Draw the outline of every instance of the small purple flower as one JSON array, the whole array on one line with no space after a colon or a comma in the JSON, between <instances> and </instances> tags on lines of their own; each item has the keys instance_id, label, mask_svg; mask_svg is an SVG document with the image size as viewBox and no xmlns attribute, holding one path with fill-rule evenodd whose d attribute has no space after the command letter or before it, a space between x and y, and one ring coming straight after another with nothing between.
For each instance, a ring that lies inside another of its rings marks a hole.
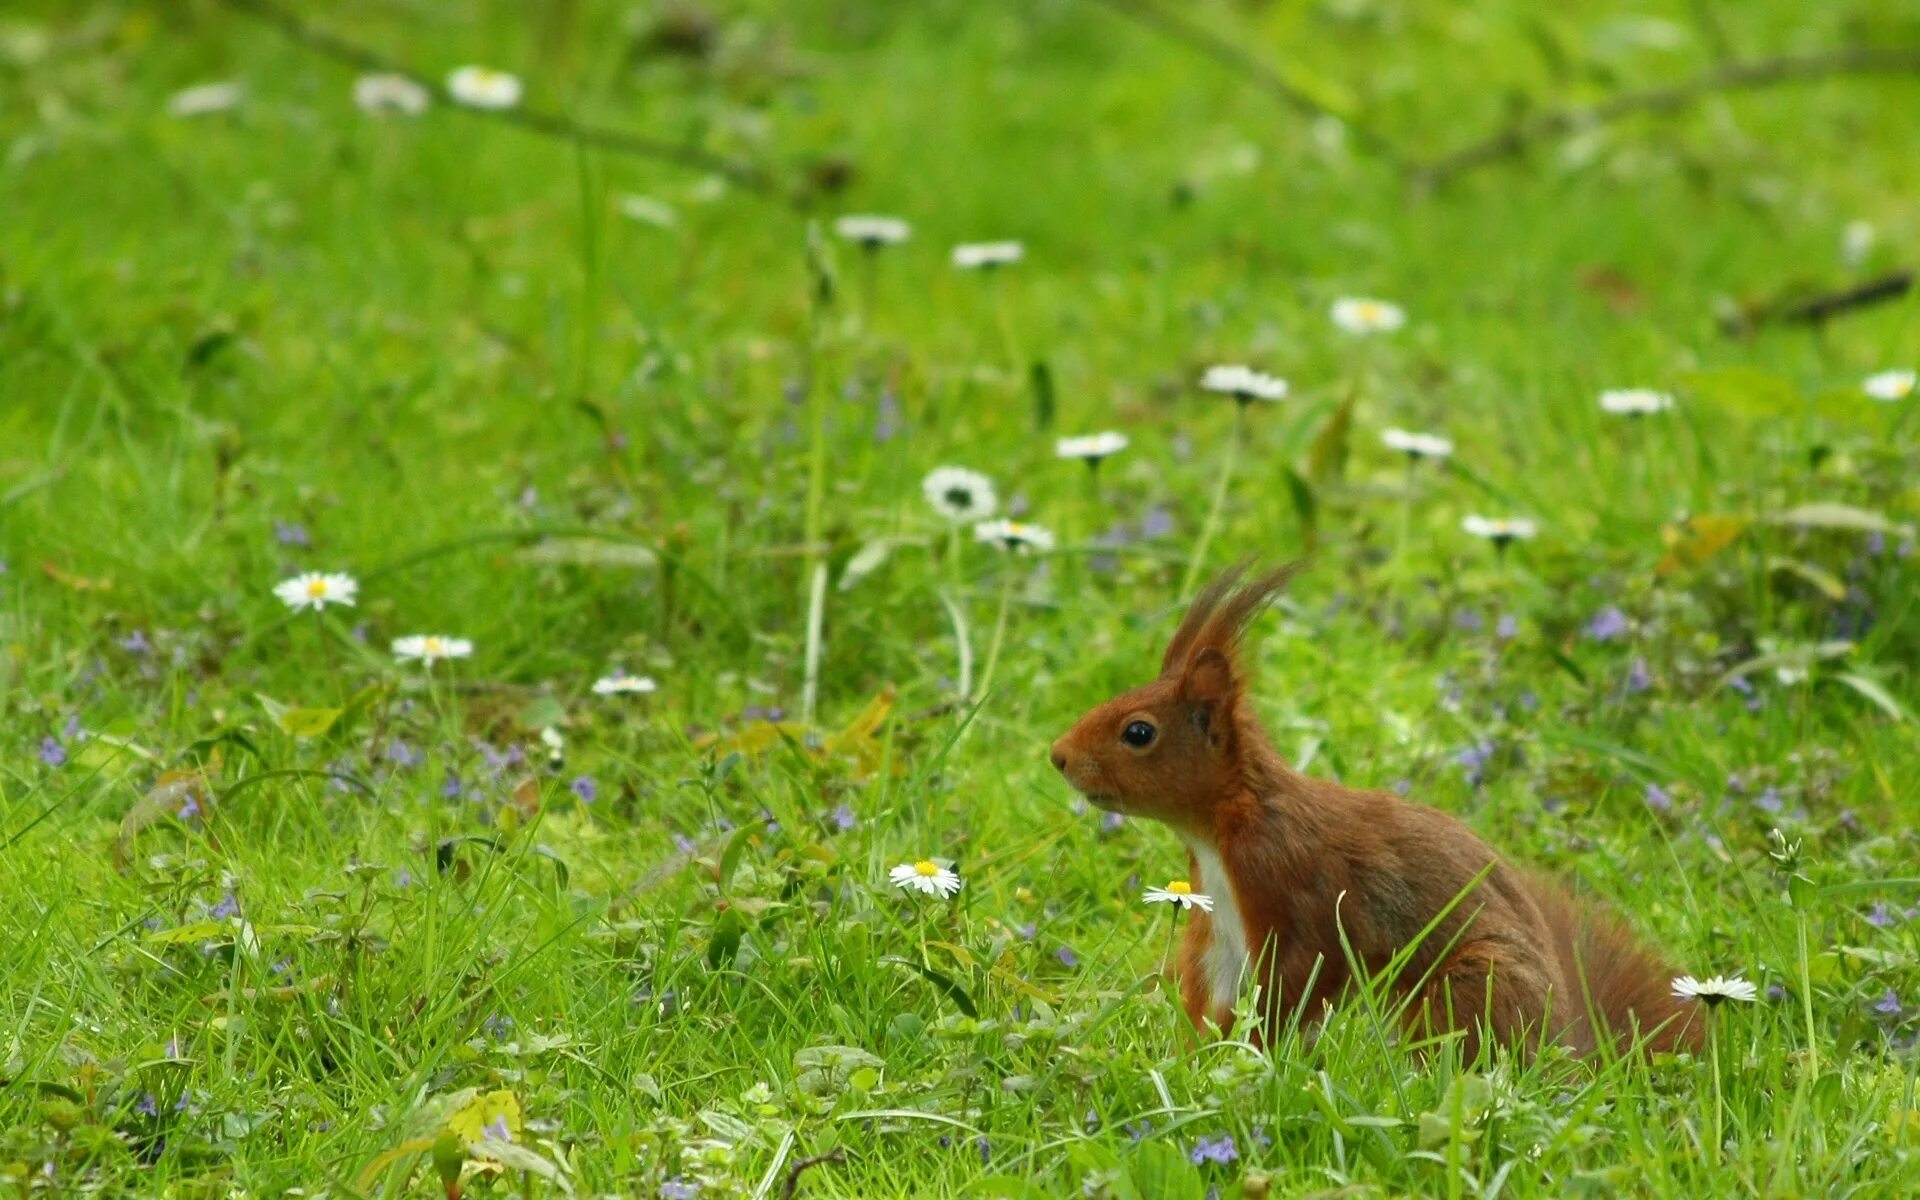
<instances>
[{"instance_id":1,"label":"small purple flower","mask_svg":"<svg viewBox=\"0 0 1920 1200\"><path fill-rule=\"evenodd\" d=\"M1076 952L1070 946L1062 944L1055 952L1055 956L1062 964L1070 969L1077 968L1081 962Z\"/></svg>"},{"instance_id":2,"label":"small purple flower","mask_svg":"<svg viewBox=\"0 0 1920 1200\"><path fill-rule=\"evenodd\" d=\"M1885 901L1875 903L1871 910L1864 916L1867 923L1877 928L1888 928L1898 923L1900 918L1893 912Z\"/></svg>"},{"instance_id":3,"label":"small purple flower","mask_svg":"<svg viewBox=\"0 0 1920 1200\"><path fill-rule=\"evenodd\" d=\"M873 432L873 438L876 443L887 443L900 433L902 425L900 403L890 388L881 390L877 407L877 417Z\"/></svg>"},{"instance_id":4,"label":"small purple flower","mask_svg":"<svg viewBox=\"0 0 1920 1200\"><path fill-rule=\"evenodd\" d=\"M1777 788L1770 786L1763 790L1761 794L1754 799L1753 803L1759 808L1771 814L1776 814L1782 811L1784 804L1781 796Z\"/></svg>"},{"instance_id":5,"label":"small purple flower","mask_svg":"<svg viewBox=\"0 0 1920 1200\"><path fill-rule=\"evenodd\" d=\"M405 768L418 765L423 760L423 756L402 739L394 739L388 745L385 752L386 758L397 766Z\"/></svg>"},{"instance_id":6,"label":"small purple flower","mask_svg":"<svg viewBox=\"0 0 1920 1200\"><path fill-rule=\"evenodd\" d=\"M1510 640L1516 636L1518 627L1516 618L1510 614L1502 614L1498 619L1495 628L1495 636L1501 640Z\"/></svg>"},{"instance_id":7,"label":"small purple flower","mask_svg":"<svg viewBox=\"0 0 1920 1200\"><path fill-rule=\"evenodd\" d=\"M1189 1154L1190 1161L1195 1165L1203 1165L1210 1162L1222 1165L1229 1165L1238 1159L1239 1155L1231 1134L1223 1134L1216 1140L1209 1141L1205 1138L1198 1139Z\"/></svg>"},{"instance_id":8,"label":"small purple flower","mask_svg":"<svg viewBox=\"0 0 1920 1200\"><path fill-rule=\"evenodd\" d=\"M1165 508L1157 506L1148 510L1141 518L1140 529L1142 538L1153 539L1165 537L1173 533L1174 523L1171 513Z\"/></svg>"},{"instance_id":9,"label":"small purple flower","mask_svg":"<svg viewBox=\"0 0 1920 1200\"><path fill-rule=\"evenodd\" d=\"M1669 812L1672 807L1672 800L1668 792L1657 784L1649 783L1645 789L1644 801L1649 808L1662 813Z\"/></svg>"},{"instance_id":10,"label":"small purple flower","mask_svg":"<svg viewBox=\"0 0 1920 1200\"><path fill-rule=\"evenodd\" d=\"M1102 833L1115 833L1124 826L1126 819L1124 814L1117 812L1107 812L1102 815L1100 828Z\"/></svg>"},{"instance_id":11,"label":"small purple flower","mask_svg":"<svg viewBox=\"0 0 1920 1200\"><path fill-rule=\"evenodd\" d=\"M1017 518L1024 517L1030 510L1030 500L1024 492L1014 492L1007 501L1007 510L1010 517Z\"/></svg>"},{"instance_id":12,"label":"small purple flower","mask_svg":"<svg viewBox=\"0 0 1920 1200\"><path fill-rule=\"evenodd\" d=\"M482 1128L482 1134L485 1139L511 1143L514 1139L505 1115L501 1114Z\"/></svg>"},{"instance_id":13,"label":"small purple flower","mask_svg":"<svg viewBox=\"0 0 1920 1200\"><path fill-rule=\"evenodd\" d=\"M126 637L120 640L118 644L123 651L136 656L145 656L151 653L153 647L143 631L136 629Z\"/></svg>"},{"instance_id":14,"label":"small purple flower","mask_svg":"<svg viewBox=\"0 0 1920 1200\"><path fill-rule=\"evenodd\" d=\"M596 801L598 794L598 788L596 780L590 776L582 775L572 780L568 786L575 796L584 804L590 804Z\"/></svg>"},{"instance_id":15,"label":"small purple flower","mask_svg":"<svg viewBox=\"0 0 1920 1200\"><path fill-rule=\"evenodd\" d=\"M1133 1143L1139 1143L1152 1132L1153 1127L1150 1121L1142 1120L1123 1125L1123 1129Z\"/></svg>"},{"instance_id":16,"label":"small purple flower","mask_svg":"<svg viewBox=\"0 0 1920 1200\"><path fill-rule=\"evenodd\" d=\"M699 849L696 841L682 833L676 831L671 835L673 843L677 851L683 854L692 855Z\"/></svg>"},{"instance_id":17,"label":"small purple flower","mask_svg":"<svg viewBox=\"0 0 1920 1200\"><path fill-rule=\"evenodd\" d=\"M311 545L310 535L305 527L299 523L274 520L274 536L281 545L306 548Z\"/></svg>"},{"instance_id":18,"label":"small purple flower","mask_svg":"<svg viewBox=\"0 0 1920 1200\"><path fill-rule=\"evenodd\" d=\"M743 720L750 721L757 721L778 722L785 718L785 713L782 708L775 706L770 707L754 705L749 705L743 709L741 715Z\"/></svg>"},{"instance_id":19,"label":"small purple flower","mask_svg":"<svg viewBox=\"0 0 1920 1200\"><path fill-rule=\"evenodd\" d=\"M1869 533L1867 541L1867 553L1873 557L1879 557L1884 554L1886 546L1885 537L1883 532L1876 530Z\"/></svg>"},{"instance_id":20,"label":"small purple flower","mask_svg":"<svg viewBox=\"0 0 1920 1200\"><path fill-rule=\"evenodd\" d=\"M1016 925L1014 929L1018 936L1025 940L1031 940L1037 935L1037 928L1036 924L1029 922Z\"/></svg>"},{"instance_id":21,"label":"small purple flower","mask_svg":"<svg viewBox=\"0 0 1920 1200\"><path fill-rule=\"evenodd\" d=\"M1903 1011L1900 1000L1894 989L1888 988L1881 999L1873 1005L1874 1011L1889 1016L1898 1017Z\"/></svg>"},{"instance_id":22,"label":"small purple flower","mask_svg":"<svg viewBox=\"0 0 1920 1200\"><path fill-rule=\"evenodd\" d=\"M843 802L829 813L828 820L840 831L845 832L853 830L857 824L857 816L851 806Z\"/></svg>"},{"instance_id":23,"label":"small purple flower","mask_svg":"<svg viewBox=\"0 0 1920 1200\"><path fill-rule=\"evenodd\" d=\"M698 1182L687 1180L677 1176L663 1182L660 1186L658 1194L660 1200L696 1200L702 1188Z\"/></svg>"},{"instance_id":24,"label":"small purple flower","mask_svg":"<svg viewBox=\"0 0 1920 1200\"><path fill-rule=\"evenodd\" d=\"M156 1117L158 1113L157 1099L153 1093L146 1093L135 1103L135 1111L149 1117Z\"/></svg>"},{"instance_id":25,"label":"small purple flower","mask_svg":"<svg viewBox=\"0 0 1920 1200\"><path fill-rule=\"evenodd\" d=\"M1652 681L1645 656L1636 656L1631 664L1625 690L1630 694L1638 694L1650 689Z\"/></svg>"},{"instance_id":26,"label":"small purple flower","mask_svg":"<svg viewBox=\"0 0 1920 1200\"><path fill-rule=\"evenodd\" d=\"M54 736L48 735L42 738L38 752L39 760L48 767L57 768L65 764L68 756L64 747Z\"/></svg>"},{"instance_id":27,"label":"small purple flower","mask_svg":"<svg viewBox=\"0 0 1920 1200\"><path fill-rule=\"evenodd\" d=\"M446 774L440 790L441 797L449 799L458 799L463 793L463 786L457 774L450 770Z\"/></svg>"},{"instance_id":28,"label":"small purple flower","mask_svg":"<svg viewBox=\"0 0 1920 1200\"><path fill-rule=\"evenodd\" d=\"M497 1041L504 1040L511 1035L515 1027L515 1020L510 1016L495 1013L489 1016L483 1023L483 1027L488 1036Z\"/></svg>"},{"instance_id":29,"label":"small purple flower","mask_svg":"<svg viewBox=\"0 0 1920 1200\"><path fill-rule=\"evenodd\" d=\"M1585 627L1584 632L1585 636L1592 640L1602 642L1614 640L1624 636L1631 630L1630 621L1624 613L1616 607L1609 605L1600 610Z\"/></svg>"},{"instance_id":30,"label":"small purple flower","mask_svg":"<svg viewBox=\"0 0 1920 1200\"><path fill-rule=\"evenodd\" d=\"M176 813L177 818L184 822L190 822L202 817L202 809L195 795L190 792Z\"/></svg>"},{"instance_id":31,"label":"small purple flower","mask_svg":"<svg viewBox=\"0 0 1920 1200\"><path fill-rule=\"evenodd\" d=\"M1484 778L1484 768L1493 755L1494 748L1491 742L1480 740L1459 751L1454 757L1454 762L1461 767L1470 785L1478 787Z\"/></svg>"},{"instance_id":32,"label":"small purple flower","mask_svg":"<svg viewBox=\"0 0 1920 1200\"><path fill-rule=\"evenodd\" d=\"M1454 614L1454 624L1457 629L1467 632L1479 632L1484 626L1483 619L1478 611L1473 609L1463 609Z\"/></svg>"},{"instance_id":33,"label":"small purple flower","mask_svg":"<svg viewBox=\"0 0 1920 1200\"><path fill-rule=\"evenodd\" d=\"M399 868L394 871L392 878L392 885L398 888L408 888L414 883L414 877L410 871L405 868Z\"/></svg>"},{"instance_id":34,"label":"small purple flower","mask_svg":"<svg viewBox=\"0 0 1920 1200\"><path fill-rule=\"evenodd\" d=\"M983 1166L990 1164L991 1158L991 1143L986 1137L979 1137L976 1144Z\"/></svg>"},{"instance_id":35,"label":"small purple flower","mask_svg":"<svg viewBox=\"0 0 1920 1200\"><path fill-rule=\"evenodd\" d=\"M235 894L229 889L218 903L208 910L208 916L217 920L223 920L239 914L239 907Z\"/></svg>"}]
</instances>

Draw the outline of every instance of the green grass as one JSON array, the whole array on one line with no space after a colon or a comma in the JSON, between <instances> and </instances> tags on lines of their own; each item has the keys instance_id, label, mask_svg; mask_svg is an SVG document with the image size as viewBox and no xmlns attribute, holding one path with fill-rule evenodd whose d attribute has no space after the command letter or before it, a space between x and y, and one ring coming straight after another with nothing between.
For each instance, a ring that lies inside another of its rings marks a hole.
<instances>
[{"instance_id":1,"label":"green grass","mask_svg":"<svg viewBox=\"0 0 1920 1200\"><path fill-rule=\"evenodd\" d=\"M742 156L788 184L835 157L854 177L812 210L900 213L915 237L874 264L832 245L838 288L818 307L801 215L655 162L575 149L442 104L418 120L366 118L349 101L352 72L214 3L10 6L0 45L0 1175L28 1190L339 1195L399 1187L404 1166L361 1178L382 1153L438 1135L468 1088L514 1095L520 1144L585 1193L780 1195L795 1161L840 1150L799 1178L799 1195L1248 1195L1662 1195L1910 1195L1920 1188L1920 880L1918 558L1908 534L1771 523L1768 515L1822 502L1909 528L1920 513L1916 404L1866 400L1864 375L1920 363L1920 300L1731 340L1714 319L1726 301L1841 285L1920 259L1919 81L1884 77L1762 90L1576 136L1427 197L1209 62L1089 4L722 3L713 62L634 52L654 6L346 3L311 16L434 77L468 60L518 70L533 104ZM1467 1064L1409 1054L1352 1006L1314 1041L1196 1042L1154 977L1172 930L1138 893L1185 870L1170 833L1077 810L1043 753L1079 713L1155 669L1234 415L1191 383L1213 361L1248 361L1294 381L1289 402L1253 412L1207 563L1316 556L1264 633L1258 705L1296 765L1445 808L1511 856L1579 880L1695 974L1739 972L1774 991L1718 1015L1715 1062ZM1192 13L1426 156L1493 127L1516 97L1575 103L1682 77L1713 61L1689 3L1593 6L1573 17L1502 3L1200 5ZM1743 54L1920 43L1920 5L1750 2L1718 17ZM981 468L1063 542L1044 562L948 542L918 483L944 463ZM818 725L773 738L758 709L802 707L810 555L829 564ZM356 609L290 620L270 587L301 569L350 570L363 585ZM1708 561L1662 575L1663 528L1708 513L1755 520ZM909 902L886 885L887 868L925 855L954 859L967 885L951 904ZM1408 329L1363 343L1332 329L1325 310L1349 293L1404 303ZM1443 430L1459 444L1451 469L1409 473L1377 440L1386 425ZM474 658L428 674L390 661L391 638L436 630L474 639ZM1098 477L1052 458L1053 435L1111 428L1133 441ZM1535 515L1543 533L1501 560L1459 529L1468 513ZM990 695L956 707L958 612L980 678L1003 596L1011 599ZM953 242L1023 239L1028 261L989 281L948 267ZM236 112L182 120L164 109L178 88L231 77L249 88ZM1668 388L1676 411L1635 423L1599 413L1600 388ZM620 704L587 689L614 665L658 679L657 695ZM513 1170L467 1178L474 1195L559 1186ZM348 711L318 736L293 736L280 707ZM900 539L877 569L842 589L847 563L878 538ZM1863 219L1879 233L1865 262L1841 261L1842 228ZM1058 417L1038 430L1028 372L1049 370ZM672 205L668 230L622 215L628 194ZM1239 1161L1191 1166L1195 1141L1227 1134ZM886 694L879 732L822 746ZM1611 605L1631 627L1608 641L1585 631ZM565 766L544 763L543 726L564 731ZM1851 643L1787 680L1812 646Z\"/></svg>"}]
</instances>

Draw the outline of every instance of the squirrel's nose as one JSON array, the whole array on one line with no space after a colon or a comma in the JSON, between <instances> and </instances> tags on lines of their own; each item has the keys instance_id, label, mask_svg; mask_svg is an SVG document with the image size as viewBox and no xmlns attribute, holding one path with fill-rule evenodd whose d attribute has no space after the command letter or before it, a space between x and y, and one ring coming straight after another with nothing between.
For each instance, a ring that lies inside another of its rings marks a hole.
<instances>
[{"instance_id":1,"label":"squirrel's nose","mask_svg":"<svg viewBox=\"0 0 1920 1200\"><path fill-rule=\"evenodd\" d=\"M1067 757L1061 742L1055 742L1050 750L1050 760L1055 769L1063 774L1067 771Z\"/></svg>"}]
</instances>

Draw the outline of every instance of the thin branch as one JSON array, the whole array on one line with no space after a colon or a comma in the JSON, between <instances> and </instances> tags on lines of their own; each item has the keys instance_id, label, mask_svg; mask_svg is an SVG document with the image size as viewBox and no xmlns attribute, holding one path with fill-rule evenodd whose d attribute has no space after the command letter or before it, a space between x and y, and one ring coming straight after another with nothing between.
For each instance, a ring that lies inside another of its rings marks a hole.
<instances>
[{"instance_id":1,"label":"thin branch","mask_svg":"<svg viewBox=\"0 0 1920 1200\"><path fill-rule=\"evenodd\" d=\"M1682 110L1713 94L1757 89L1785 83L1807 82L1840 76L1920 74L1920 49L1891 49L1857 46L1818 54L1787 56L1717 67L1680 83L1627 93L1595 105L1566 107L1523 119L1494 134L1413 169L1415 178L1433 188L1470 169L1520 153L1528 145L1646 113L1669 113Z\"/></svg>"},{"instance_id":2,"label":"thin branch","mask_svg":"<svg viewBox=\"0 0 1920 1200\"><path fill-rule=\"evenodd\" d=\"M453 102L453 106L473 115L499 120L538 134L620 154L657 160L690 170L718 175L755 194L798 208L797 197L783 192L759 167L704 150L641 134L582 124L561 114L522 107L496 110L472 109ZM217 0L221 4L267 24L294 43L363 71L403 75L445 99L452 100L446 89L383 56L312 25L272 0Z\"/></svg>"},{"instance_id":3,"label":"thin branch","mask_svg":"<svg viewBox=\"0 0 1920 1200\"><path fill-rule=\"evenodd\" d=\"M805 1171L820 1165L830 1163L841 1163L845 1161L845 1155L842 1149L836 1148L826 1154L797 1160L789 1170L782 1193L782 1200L793 1200L797 1192L801 1175Z\"/></svg>"},{"instance_id":4,"label":"thin branch","mask_svg":"<svg viewBox=\"0 0 1920 1200\"><path fill-rule=\"evenodd\" d=\"M1099 5L1181 43L1252 82L1282 104L1304 115L1335 118L1350 130L1356 142L1381 159L1401 168L1407 165L1406 156L1386 138L1348 116L1334 110L1292 84L1282 74L1232 42L1149 0L1092 0Z\"/></svg>"},{"instance_id":5,"label":"thin branch","mask_svg":"<svg viewBox=\"0 0 1920 1200\"><path fill-rule=\"evenodd\" d=\"M1721 317L1722 331L1730 336L1748 336L1760 326L1773 322L1819 326L1831 319L1902 298L1912 290L1917 279L1914 270L1896 270L1846 288L1755 303Z\"/></svg>"}]
</instances>

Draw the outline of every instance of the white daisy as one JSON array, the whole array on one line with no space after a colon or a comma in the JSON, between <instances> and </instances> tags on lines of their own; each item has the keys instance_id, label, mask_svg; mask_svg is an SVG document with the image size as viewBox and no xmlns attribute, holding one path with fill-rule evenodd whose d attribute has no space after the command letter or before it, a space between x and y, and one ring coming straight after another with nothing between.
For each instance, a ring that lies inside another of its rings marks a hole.
<instances>
[{"instance_id":1,"label":"white daisy","mask_svg":"<svg viewBox=\"0 0 1920 1200\"><path fill-rule=\"evenodd\" d=\"M923 481L923 493L930 504L942 515L952 522L978 521L991 517L997 508L997 499L992 481L981 473L961 467L943 466L931 471Z\"/></svg>"},{"instance_id":2,"label":"white daisy","mask_svg":"<svg viewBox=\"0 0 1920 1200\"><path fill-rule=\"evenodd\" d=\"M1011 552L1022 553L1047 553L1055 547L1055 536L1044 527L1005 519L978 523L974 528L976 541L991 543Z\"/></svg>"},{"instance_id":3,"label":"white daisy","mask_svg":"<svg viewBox=\"0 0 1920 1200\"><path fill-rule=\"evenodd\" d=\"M869 250L885 245L903 244L910 239L911 231L910 223L898 218L868 214L854 214L839 217L834 223L834 232L843 239L857 243Z\"/></svg>"},{"instance_id":4,"label":"white daisy","mask_svg":"<svg viewBox=\"0 0 1920 1200\"><path fill-rule=\"evenodd\" d=\"M933 861L925 859L891 868L888 879L896 886L904 890L917 890L925 894L944 898L952 896L960 890L963 882L959 876L950 869Z\"/></svg>"},{"instance_id":5,"label":"white daisy","mask_svg":"<svg viewBox=\"0 0 1920 1200\"><path fill-rule=\"evenodd\" d=\"M1173 880L1164 888L1149 888L1143 893L1142 901L1149 904L1164 903L1172 904L1184 909L1196 908L1206 912L1213 911L1213 899L1207 895L1194 892L1190 883L1184 880Z\"/></svg>"},{"instance_id":6,"label":"white daisy","mask_svg":"<svg viewBox=\"0 0 1920 1200\"><path fill-rule=\"evenodd\" d=\"M1124 434L1109 431L1088 435L1058 439L1056 445L1056 456L1065 459L1078 459L1096 465L1102 460L1120 452L1128 446L1129 440Z\"/></svg>"},{"instance_id":7,"label":"white daisy","mask_svg":"<svg viewBox=\"0 0 1920 1200\"><path fill-rule=\"evenodd\" d=\"M1448 438L1438 435L1412 432L1397 428L1389 428L1382 431L1381 440L1390 449L1404 453L1413 458L1445 459L1453 453L1454 445Z\"/></svg>"},{"instance_id":8,"label":"white daisy","mask_svg":"<svg viewBox=\"0 0 1920 1200\"><path fill-rule=\"evenodd\" d=\"M621 671L596 680L592 687L593 694L603 696L627 696L649 694L658 690L655 682L651 677L628 675Z\"/></svg>"},{"instance_id":9,"label":"white daisy","mask_svg":"<svg viewBox=\"0 0 1920 1200\"><path fill-rule=\"evenodd\" d=\"M446 79L446 91L458 103L476 109L501 110L515 108L522 98L523 88L521 80L512 74L483 66L471 65L457 68Z\"/></svg>"},{"instance_id":10,"label":"white daisy","mask_svg":"<svg viewBox=\"0 0 1920 1200\"><path fill-rule=\"evenodd\" d=\"M343 573L308 572L282 582L274 586L274 594L295 611L324 609L328 604L351 606L355 605L358 586L356 579Z\"/></svg>"},{"instance_id":11,"label":"white daisy","mask_svg":"<svg viewBox=\"0 0 1920 1200\"><path fill-rule=\"evenodd\" d=\"M1208 367L1200 381L1200 387L1204 390L1232 396L1243 404L1255 400L1277 402L1285 399L1290 390L1287 381L1276 376L1257 371L1244 365L1231 364Z\"/></svg>"},{"instance_id":12,"label":"white daisy","mask_svg":"<svg viewBox=\"0 0 1920 1200\"><path fill-rule=\"evenodd\" d=\"M474 649L471 640L440 635L414 635L397 639L392 644L392 653L401 660L418 660L428 667L439 661L469 657Z\"/></svg>"},{"instance_id":13,"label":"white daisy","mask_svg":"<svg viewBox=\"0 0 1920 1200\"><path fill-rule=\"evenodd\" d=\"M1489 518L1470 514L1462 520L1462 529L1469 534L1493 541L1498 547L1514 541L1531 539L1539 533L1537 523L1529 518Z\"/></svg>"},{"instance_id":14,"label":"white daisy","mask_svg":"<svg viewBox=\"0 0 1920 1200\"><path fill-rule=\"evenodd\" d=\"M1741 978L1716 976L1705 980L1698 980L1691 976L1681 976L1672 981L1673 996L1682 999L1698 999L1713 1007L1728 999L1749 1003L1757 1000L1757 990L1752 983Z\"/></svg>"},{"instance_id":15,"label":"white daisy","mask_svg":"<svg viewBox=\"0 0 1920 1200\"><path fill-rule=\"evenodd\" d=\"M1396 331L1404 326L1406 319L1405 310L1393 303L1374 299L1348 297L1335 300L1331 310L1331 319L1336 326L1349 333L1362 334Z\"/></svg>"},{"instance_id":16,"label":"white daisy","mask_svg":"<svg viewBox=\"0 0 1920 1200\"><path fill-rule=\"evenodd\" d=\"M216 114L237 108L244 98L244 87L237 82L227 81L189 87L172 95L167 102L167 110L170 115L183 118Z\"/></svg>"},{"instance_id":17,"label":"white daisy","mask_svg":"<svg viewBox=\"0 0 1920 1200\"><path fill-rule=\"evenodd\" d=\"M392 112L410 116L422 114L430 105L431 94L428 88L406 75L385 73L363 75L356 79L353 90L354 104L363 111L370 113Z\"/></svg>"},{"instance_id":18,"label":"white daisy","mask_svg":"<svg viewBox=\"0 0 1920 1200\"><path fill-rule=\"evenodd\" d=\"M662 229L674 229L679 223L678 211L670 204L652 196L629 193L620 197L617 203L620 212L628 219Z\"/></svg>"},{"instance_id":19,"label":"white daisy","mask_svg":"<svg viewBox=\"0 0 1920 1200\"><path fill-rule=\"evenodd\" d=\"M1877 232L1872 224L1866 220L1856 219L1848 223L1842 231L1841 244L1842 260L1851 266L1858 266L1869 256L1877 240Z\"/></svg>"},{"instance_id":20,"label":"white daisy","mask_svg":"<svg viewBox=\"0 0 1920 1200\"><path fill-rule=\"evenodd\" d=\"M1920 374L1913 370L1888 370L1869 376L1861 385L1867 395L1877 400L1889 402L1902 400L1913 394L1920 385Z\"/></svg>"},{"instance_id":21,"label":"white daisy","mask_svg":"<svg viewBox=\"0 0 1920 1200\"><path fill-rule=\"evenodd\" d=\"M1670 394L1651 389L1634 388L1604 390L1599 397L1599 405L1605 412L1617 415L1640 416L1667 411L1673 407L1674 399Z\"/></svg>"},{"instance_id":22,"label":"white daisy","mask_svg":"<svg viewBox=\"0 0 1920 1200\"><path fill-rule=\"evenodd\" d=\"M1024 257L1024 244L1017 241L1002 241L998 242L956 244L952 252L952 263L957 269L992 269L1020 262Z\"/></svg>"}]
</instances>

